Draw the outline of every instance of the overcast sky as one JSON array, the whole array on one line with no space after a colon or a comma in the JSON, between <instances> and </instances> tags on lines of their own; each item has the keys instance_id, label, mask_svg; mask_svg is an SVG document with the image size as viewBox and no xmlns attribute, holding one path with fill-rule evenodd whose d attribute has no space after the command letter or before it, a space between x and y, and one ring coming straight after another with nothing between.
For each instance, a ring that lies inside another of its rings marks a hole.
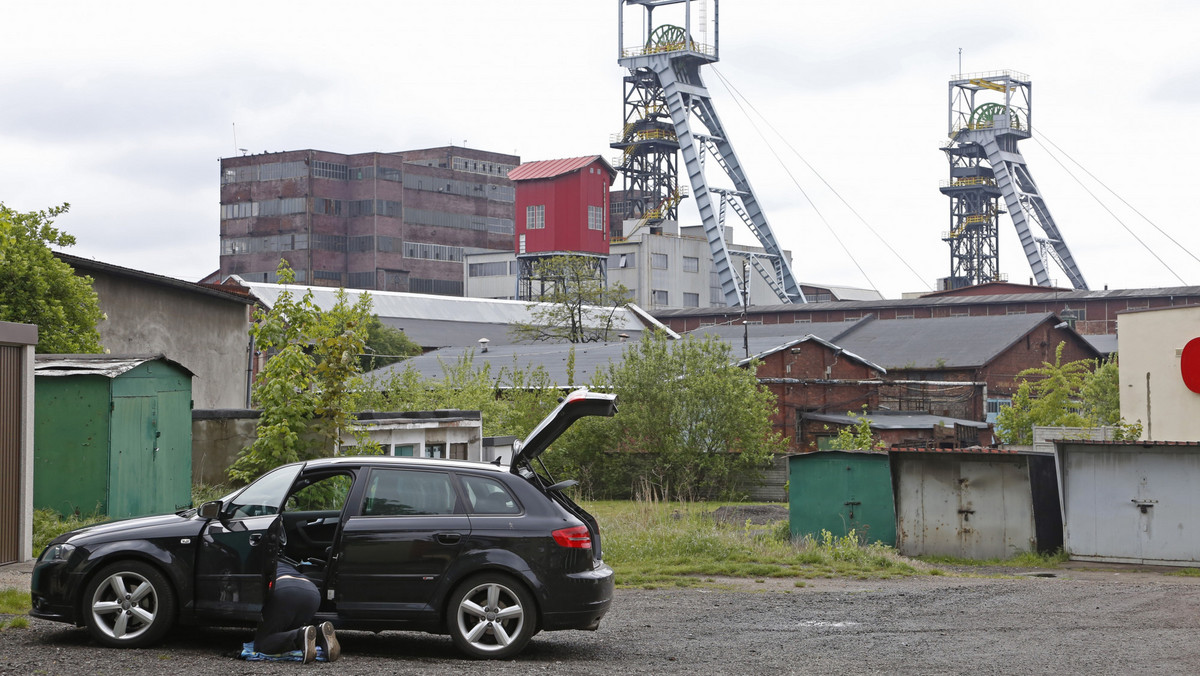
<instances>
[{"instance_id":1,"label":"overcast sky","mask_svg":"<svg viewBox=\"0 0 1200 676\"><path fill-rule=\"evenodd\" d=\"M57 223L79 239L73 254L193 281L219 266L219 158L250 152L314 149L351 153L456 145L517 154L526 161L599 154L611 159L610 136L622 127L622 71L617 62L617 0L445 0L437 2L6 2L0 3L0 159L0 201L23 212L69 201L72 210ZM1021 151L1085 278L1092 289L1200 285L1200 263L1166 236L1200 256L1195 195L1200 159L1200 41L1200 4L1189 0L1006 2L724 0L720 6L720 74L745 100L737 99L712 72L704 79L750 181L800 281L878 289L888 297L929 288L948 272L949 200L937 190L949 171L941 147L947 132L947 81L961 68L964 73L1011 69L1032 77L1034 139L1022 141ZM1001 268L1012 281L1026 282L1031 275L1008 217L1001 224ZM699 223L690 199L680 211L684 224ZM750 234L737 232L738 243L754 243Z\"/></svg>"}]
</instances>

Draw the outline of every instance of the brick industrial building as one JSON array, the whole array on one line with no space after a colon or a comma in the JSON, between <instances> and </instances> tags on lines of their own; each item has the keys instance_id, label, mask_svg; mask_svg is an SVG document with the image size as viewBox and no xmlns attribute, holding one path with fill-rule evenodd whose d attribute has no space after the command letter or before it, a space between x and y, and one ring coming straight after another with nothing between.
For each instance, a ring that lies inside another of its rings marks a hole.
<instances>
[{"instance_id":1,"label":"brick industrial building","mask_svg":"<svg viewBox=\"0 0 1200 676\"><path fill-rule=\"evenodd\" d=\"M517 156L451 146L390 153L341 154L314 149L221 158L220 278L236 274L249 281L273 282L280 258L288 260L300 284L463 296L463 253L482 250L512 251L514 231L514 189L506 174L521 162Z\"/></svg>"}]
</instances>

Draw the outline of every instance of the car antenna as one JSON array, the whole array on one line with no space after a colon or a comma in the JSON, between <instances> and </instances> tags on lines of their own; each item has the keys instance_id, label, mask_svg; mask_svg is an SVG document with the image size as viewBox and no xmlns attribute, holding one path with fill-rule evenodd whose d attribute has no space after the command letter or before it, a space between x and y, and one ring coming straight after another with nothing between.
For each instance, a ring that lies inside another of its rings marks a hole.
<instances>
[{"instance_id":1,"label":"car antenna","mask_svg":"<svg viewBox=\"0 0 1200 676\"><path fill-rule=\"evenodd\" d=\"M492 462L491 464L493 464L498 467L502 465L502 456L497 456Z\"/></svg>"}]
</instances>

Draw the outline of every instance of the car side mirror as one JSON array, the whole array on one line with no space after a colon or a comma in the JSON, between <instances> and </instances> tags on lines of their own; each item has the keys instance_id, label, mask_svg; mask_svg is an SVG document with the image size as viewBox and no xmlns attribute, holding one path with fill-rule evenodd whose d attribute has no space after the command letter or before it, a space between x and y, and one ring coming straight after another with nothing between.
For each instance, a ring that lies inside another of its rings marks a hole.
<instances>
[{"instance_id":1,"label":"car side mirror","mask_svg":"<svg viewBox=\"0 0 1200 676\"><path fill-rule=\"evenodd\" d=\"M202 504L198 510L198 515L202 518L209 520L219 518L223 504L220 500L214 500Z\"/></svg>"}]
</instances>

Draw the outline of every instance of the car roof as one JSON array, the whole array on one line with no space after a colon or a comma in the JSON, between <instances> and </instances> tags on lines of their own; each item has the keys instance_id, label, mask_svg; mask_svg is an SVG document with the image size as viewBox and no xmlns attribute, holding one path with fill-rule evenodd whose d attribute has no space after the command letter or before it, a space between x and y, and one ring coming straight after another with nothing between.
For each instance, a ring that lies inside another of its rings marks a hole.
<instances>
[{"instance_id":1,"label":"car roof","mask_svg":"<svg viewBox=\"0 0 1200 676\"><path fill-rule=\"evenodd\" d=\"M335 468L353 466L392 467L408 467L464 469L479 471L506 473L508 470L507 466L499 466L493 463L431 458L384 456L367 455L341 455L334 457L309 460L305 464L305 469Z\"/></svg>"}]
</instances>

